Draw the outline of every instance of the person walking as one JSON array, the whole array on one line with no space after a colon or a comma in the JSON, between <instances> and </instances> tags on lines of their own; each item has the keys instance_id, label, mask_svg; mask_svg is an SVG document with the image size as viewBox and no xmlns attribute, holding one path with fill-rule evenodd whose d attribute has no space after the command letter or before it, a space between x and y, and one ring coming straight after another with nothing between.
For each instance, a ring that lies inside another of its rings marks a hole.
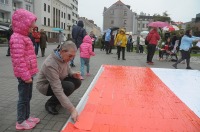
<instances>
[{"instance_id":1,"label":"person walking","mask_svg":"<svg viewBox=\"0 0 200 132\"><path fill-rule=\"evenodd\" d=\"M118 60L120 60L120 53L122 50L122 60L126 60L125 57L125 50L127 43L127 38L125 32L125 28L124 30L123 28L119 30L119 34L117 36L115 40L114 45L118 47L117 48Z\"/></svg>"},{"instance_id":2,"label":"person walking","mask_svg":"<svg viewBox=\"0 0 200 132\"><path fill-rule=\"evenodd\" d=\"M152 61L156 48L157 45L159 40L160 40L160 36L157 31L157 29L155 26L149 33L147 37L147 41L150 43L147 45L147 62L149 65L153 65L154 63Z\"/></svg>"},{"instance_id":3,"label":"person walking","mask_svg":"<svg viewBox=\"0 0 200 132\"><path fill-rule=\"evenodd\" d=\"M77 50L77 48L74 42L70 41L66 41L59 49L55 49L46 59L43 64L37 78L36 87L40 93L46 96L51 96L47 101L45 105L45 109L51 114L53 115L57 115L58 111L56 110L56 106L60 104L71 113L71 115L72 119L76 122L78 118L78 113L76 109L69 99L68 96L70 96L74 91L80 87L81 83L80 76L80 72L76 72L72 70L68 63L75 57Z\"/></svg>"},{"instance_id":4,"label":"person walking","mask_svg":"<svg viewBox=\"0 0 200 132\"><path fill-rule=\"evenodd\" d=\"M38 27L37 26L33 28L32 36L33 36L35 40L35 45L34 43L35 49L35 53L37 57L39 57L38 54L39 49L40 45L40 32L38 31Z\"/></svg>"},{"instance_id":5,"label":"person walking","mask_svg":"<svg viewBox=\"0 0 200 132\"><path fill-rule=\"evenodd\" d=\"M111 29L107 29L105 36L105 44L106 50L106 54L109 54L109 50L110 46L111 34L112 34L111 31L112 33Z\"/></svg>"},{"instance_id":6,"label":"person walking","mask_svg":"<svg viewBox=\"0 0 200 132\"><path fill-rule=\"evenodd\" d=\"M58 50L60 46L67 40L64 33L61 31L59 31L59 37L58 35L59 39L59 45L57 46Z\"/></svg>"},{"instance_id":7,"label":"person walking","mask_svg":"<svg viewBox=\"0 0 200 132\"><path fill-rule=\"evenodd\" d=\"M181 57L176 63L172 65L176 70L177 68L177 64L178 64L184 60L186 59L187 66L186 69L192 69L190 66L190 50L192 46L192 42L196 41L200 41L200 37L198 37L192 36L192 30L190 29L188 30L186 30L185 35L182 37L180 47Z\"/></svg>"},{"instance_id":8,"label":"person walking","mask_svg":"<svg viewBox=\"0 0 200 132\"><path fill-rule=\"evenodd\" d=\"M40 122L40 118L35 118L30 116L30 103L32 96L33 82L33 78L36 74L38 71L37 64L37 60L32 42L29 37L28 38L30 28L34 27L35 26L36 16L32 13L26 10L22 9L19 9L14 12L12 19L13 33L10 40L10 48L12 63L14 74L18 81L18 89L19 99L17 105L17 116L16 129L19 130L28 130L33 128L37 125L36 124Z\"/></svg>"},{"instance_id":9,"label":"person walking","mask_svg":"<svg viewBox=\"0 0 200 132\"><path fill-rule=\"evenodd\" d=\"M34 28L30 28L28 37L31 39L33 45L34 47L35 41L35 40L32 35L33 29Z\"/></svg>"},{"instance_id":10,"label":"person walking","mask_svg":"<svg viewBox=\"0 0 200 132\"><path fill-rule=\"evenodd\" d=\"M102 43L100 51L101 50L102 51L103 50L104 52L105 46L105 37L106 33L104 33L101 39L101 45Z\"/></svg>"},{"instance_id":11,"label":"person walking","mask_svg":"<svg viewBox=\"0 0 200 132\"><path fill-rule=\"evenodd\" d=\"M114 44L114 34L112 32L111 37L110 44L108 53L111 54L113 54L112 51Z\"/></svg>"},{"instance_id":12,"label":"person walking","mask_svg":"<svg viewBox=\"0 0 200 132\"><path fill-rule=\"evenodd\" d=\"M129 35L127 45L127 52L131 52L131 48L132 46L131 47L132 43L132 35Z\"/></svg>"},{"instance_id":13,"label":"person walking","mask_svg":"<svg viewBox=\"0 0 200 132\"><path fill-rule=\"evenodd\" d=\"M86 35L86 30L84 28L84 24L82 20L79 20L77 24L78 25L73 26L72 33L72 38L77 47L77 50L79 48L81 43L82 43L83 39ZM70 63L71 68L72 67L75 67L74 62L74 58L73 58Z\"/></svg>"},{"instance_id":14,"label":"person walking","mask_svg":"<svg viewBox=\"0 0 200 132\"><path fill-rule=\"evenodd\" d=\"M47 36L43 28L42 30L41 28L40 33L41 37L40 38L40 42L41 56L44 57L45 55L45 48L47 47L47 43L48 41Z\"/></svg>"},{"instance_id":15,"label":"person walking","mask_svg":"<svg viewBox=\"0 0 200 132\"><path fill-rule=\"evenodd\" d=\"M8 47L6 56L10 56L10 41L9 43L11 35L13 34L12 25L11 23L9 26L9 30L8 28L7 33Z\"/></svg>"},{"instance_id":16,"label":"person walking","mask_svg":"<svg viewBox=\"0 0 200 132\"><path fill-rule=\"evenodd\" d=\"M85 79L83 78L84 74L84 67L86 64L87 70L87 74L85 75L89 76L90 74L90 67L89 63L90 61L90 57L95 55L95 54L92 50L92 40L90 36L86 35L83 40L83 42L80 46L80 57L81 65L80 69L81 73L81 80Z\"/></svg>"},{"instance_id":17,"label":"person walking","mask_svg":"<svg viewBox=\"0 0 200 132\"><path fill-rule=\"evenodd\" d=\"M94 46L96 41L96 37L93 32L92 30L90 33L90 36L92 40L92 50L94 53Z\"/></svg>"}]
</instances>

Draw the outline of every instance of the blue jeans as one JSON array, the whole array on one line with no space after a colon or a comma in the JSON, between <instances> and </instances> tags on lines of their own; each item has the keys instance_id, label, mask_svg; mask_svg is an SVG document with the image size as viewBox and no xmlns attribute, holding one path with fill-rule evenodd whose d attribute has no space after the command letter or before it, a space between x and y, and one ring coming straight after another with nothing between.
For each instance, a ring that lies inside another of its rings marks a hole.
<instances>
[{"instance_id":1,"label":"blue jeans","mask_svg":"<svg viewBox=\"0 0 200 132\"><path fill-rule=\"evenodd\" d=\"M91 59L87 58L80 58L81 64L80 70L81 72L81 76L84 76L84 68L85 64L87 68L87 73L89 73L90 66L89 65L89 60Z\"/></svg>"},{"instance_id":2,"label":"blue jeans","mask_svg":"<svg viewBox=\"0 0 200 132\"><path fill-rule=\"evenodd\" d=\"M24 83L26 82L21 79L21 78L17 78L19 83L18 86L19 99L17 105L17 121L19 124L23 122L24 121L29 118L30 112L30 101L32 97L32 91L33 83Z\"/></svg>"},{"instance_id":3,"label":"blue jeans","mask_svg":"<svg viewBox=\"0 0 200 132\"><path fill-rule=\"evenodd\" d=\"M39 47L40 47L39 43L36 43L35 41L35 54L38 55Z\"/></svg>"}]
</instances>

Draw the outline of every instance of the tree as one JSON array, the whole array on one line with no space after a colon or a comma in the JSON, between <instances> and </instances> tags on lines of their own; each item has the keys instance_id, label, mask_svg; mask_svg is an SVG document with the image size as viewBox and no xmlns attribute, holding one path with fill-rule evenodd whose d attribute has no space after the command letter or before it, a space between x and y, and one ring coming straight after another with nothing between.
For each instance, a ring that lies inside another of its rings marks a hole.
<instances>
[{"instance_id":1,"label":"tree","mask_svg":"<svg viewBox=\"0 0 200 132\"><path fill-rule=\"evenodd\" d=\"M171 18L170 18L168 13L167 12L166 10L165 13L164 11L162 16L159 14L155 14L154 13L153 18L154 21L158 21L167 22L165 21L170 22L171 20Z\"/></svg>"},{"instance_id":2,"label":"tree","mask_svg":"<svg viewBox=\"0 0 200 132\"><path fill-rule=\"evenodd\" d=\"M168 17L169 15L166 10L164 13L163 11L163 15L164 17Z\"/></svg>"}]
</instances>

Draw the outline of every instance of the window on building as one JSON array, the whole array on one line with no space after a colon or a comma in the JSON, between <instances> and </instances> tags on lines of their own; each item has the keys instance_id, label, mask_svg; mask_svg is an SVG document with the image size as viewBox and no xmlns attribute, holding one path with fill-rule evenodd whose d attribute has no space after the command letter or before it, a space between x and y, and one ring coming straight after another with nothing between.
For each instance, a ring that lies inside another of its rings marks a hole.
<instances>
[{"instance_id":1,"label":"window on building","mask_svg":"<svg viewBox=\"0 0 200 132\"><path fill-rule=\"evenodd\" d=\"M61 12L61 18L63 18L63 12Z\"/></svg>"},{"instance_id":2,"label":"window on building","mask_svg":"<svg viewBox=\"0 0 200 132\"><path fill-rule=\"evenodd\" d=\"M143 24L142 27L145 28L145 24Z\"/></svg>"},{"instance_id":3,"label":"window on building","mask_svg":"<svg viewBox=\"0 0 200 132\"><path fill-rule=\"evenodd\" d=\"M68 30L70 31L71 27L72 26L68 26Z\"/></svg>"},{"instance_id":4,"label":"window on building","mask_svg":"<svg viewBox=\"0 0 200 132\"><path fill-rule=\"evenodd\" d=\"M64 30L65 28L65 22L64 24Z\"/></svg>"},{"instance_id":5,"label":"window on building","mask_svg":"<svg viewBox=\"0 0 200 132\"><path fill-rule=\"evenodd\" d=\"M56 20L55 15L55 7L53 7L53 27L55 27L55 18Z\"/></svg>"},{"instance_id":6,"label":"window on building","mask_svg":"<svg viewBox=\"0 0 200 132\"><path fill-rule=\"evenodd\" d=\"M64 12L64 18L65 20L65 15L66 15Z\"/></svg>"},{"instance_id":7,"label":"window on building","mask_svg":"<svg viewBox=\"0 0 200 132\"><path fill-rule=\"evenodd\" d=\"M127 23L127 20L124 20L124 25L128 24Z\"/></svg>"},{"instance_id":8,"label":"window on building","mask_svg":"<svg viewBox=\"0 0 200 132\"><path fill-rule=\"evenodd\" d=\"M14 1L13 6L13 7L14 12L17 8L17 5Z\"/></svg>"},{"instance_id":9,"label":"window on building","mask_svg":"<svg viewBox=\"0 0 200 132\"><path fill-rule=\"evenodd\" d=\"M124 16L127 16L127 11L124 11Z\"/></svg>"},{"instance_id":10,"label":"window on building","mask_svg":"<svg viewBox=\"0 0 200 132\"><path fill-rule=\"evenodd\" d=\"M46 4L44 2L44 11L46 11Z\"/></svg>"},{"instance_id":11,"label":"window on building","mask_svg":"<svg viewBox=\"0 0 200 132\"><path fill-rule=\"evenodd\" d=\"M114 15L114 10L110 10L110 15Z\"/></svg>"},{"instance_id":12,"label":"window on building","mask_svg":"<svg viewBox=\"0 0 200 132\"><path fill-rule=\"evenodd\" d=\"M46 25L46 17L44 17L44 25Z\"/></svg>"},{"instance_id":13,"label":"window on building","mask_svg":"<svg viewBox=\"0 0 200 132\"><path fill-rule=\"evenodd\" d=\"M8 0L1 0L0 3L4 4L8 4Z\"/></svg>"},{"instance_id":14,"label":"window on building","mask_svg":"<svg viewBox=\"0 0 200 132\"><path fill-rule=\"evenodd\" d=\"M26 5L26 10L31 11L31 6L30 5Z\"/></svg>"},{"instance_id":15,"label":"window on building","mask_svg":"<svg viewBox=\"0 0 200 132\"><path fill-rule=\"evenodd\" d=\"M48 5L48 11L50 14L50 5Z\"/></svg>"},{"instance_id":16,"label":"window on building","mask_svg":"<svg viewBox=\"0 0 200 132\"><path fill-rule=\"evenodd\" d=\"M48 26L50 26L50 18L48 18Z\"/></svg>"},{"instance_id":17,"label":"window on building","mask_svg":"<svg viewBox=\"0 0 200 132\"><path fill-rule=\"evenodd\" d=\"M71 20L71 16L72 15L68 14L68 20Z\"/></svg>"},{"instance_id":18,"label":"window on building","mask_svg":"<svg viewBox=\"0 0 200 132\"><path fill-rule=\"evenodd\" d=\"M111 24L114 24L114 20L111 20Z\"/></svg>"},{"instance_id":19,"label":"window on building","mask_svg":"<svg viewBox=\"0 0 200 132\"><path fill-rule=\"evenodd\" d=\"M0 12L0 21L4 22L2 21L4 21L4 16L5 18L4 13Z\"/></svg>"}]
</instances>

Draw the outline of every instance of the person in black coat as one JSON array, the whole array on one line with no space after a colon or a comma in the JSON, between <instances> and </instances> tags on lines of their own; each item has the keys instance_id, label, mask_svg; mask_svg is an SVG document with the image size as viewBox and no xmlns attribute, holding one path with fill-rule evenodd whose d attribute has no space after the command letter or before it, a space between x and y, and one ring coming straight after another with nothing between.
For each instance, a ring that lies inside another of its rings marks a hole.
<instances>
[{"instance_id":1,"label":"person in black coat","mask_svg":"<svg viewBox=\"0 0 200 132\"><path fill-rule=\"evenodd\" d=\"M86 30L82 27L84 27L84 24L82 20L79 20L76 26L75 24L72 29L72 38L74 43L76 44L78 50L78 47L79 49L81 42L82 44L83 39L86 35ZM74 61L74 57L70 64L71 67L75 67L74 63L73 59Z\"/></svg>"},{"instance_id":2,"label":"person in black coat","mask_svg":"<svg viewBox=\"0 0 200 132\"><path fill-rule=\"evenodd\" d=\"M7 33L8 47L6 56L10 56L10 41L9 43L11 35L13 34L12 25L9 25L9 30L8 28Z\"/></svg>"}]
</instances>

